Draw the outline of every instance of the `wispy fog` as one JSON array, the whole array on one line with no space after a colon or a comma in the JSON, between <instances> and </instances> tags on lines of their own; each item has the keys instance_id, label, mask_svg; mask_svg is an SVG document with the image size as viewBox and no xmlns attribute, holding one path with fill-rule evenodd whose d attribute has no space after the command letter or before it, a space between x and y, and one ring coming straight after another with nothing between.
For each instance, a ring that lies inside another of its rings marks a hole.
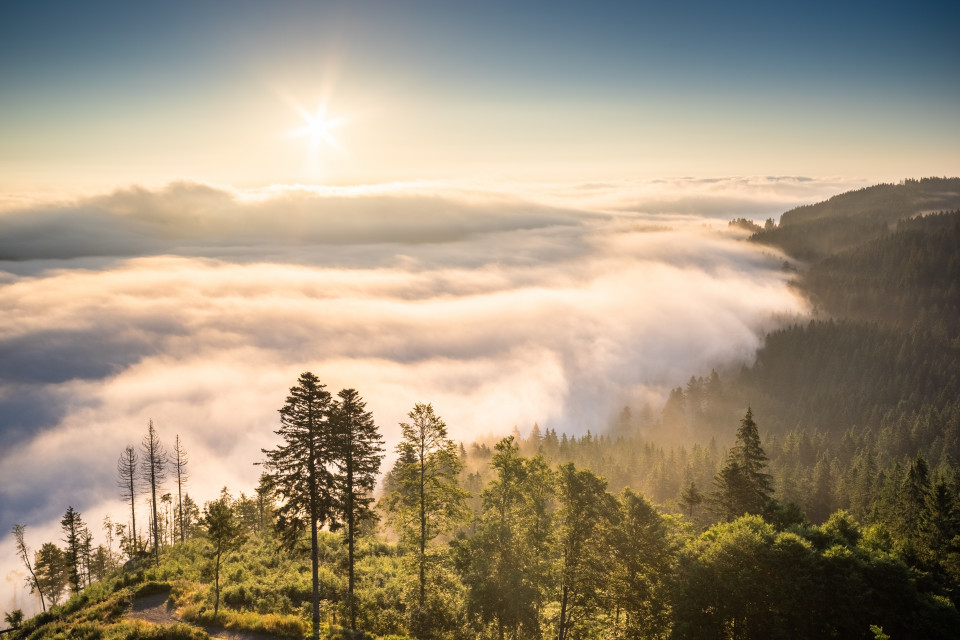
<instances>
[{"instance_id":1,"label":"wispy fog","mask_svg":"<svg viewBox=\"0 0 960 640\"><path fill-rule=\"evenodd\" d=\"M726 230L727 217L763 218L841 189L834 183L772 178L707 183L677 180L668 184L516 185L509 195L487 189L425 184L343 189L281 188L247 193L182 182L157 191L135 188L66 205L39 205L0 213L0 436L0 529L6 533L15 522L27 523L31 545L60 537L54 524L70 504L82 512L95 531L104 512L124 520L115 483L115 461L126 444L138 444L150 418L169 446L178 433L191 456L191 493L202 503L224 485L248 493L256 482L261 449L276 444L277 410L300 372L311 369L334 391L350 386L360 390L392 449L406 413L416 402L432 402L458 440L540 425L578 433L603 428L620 406L659 402L669 388L721 365L750 360L766 330L806 309L788 288L780 257L763 252ZM0 545L0 572L13 581L13 544L7 535ZM30 610L32 601L21 588L16 605Z\"/></svg>"}]
</instances>

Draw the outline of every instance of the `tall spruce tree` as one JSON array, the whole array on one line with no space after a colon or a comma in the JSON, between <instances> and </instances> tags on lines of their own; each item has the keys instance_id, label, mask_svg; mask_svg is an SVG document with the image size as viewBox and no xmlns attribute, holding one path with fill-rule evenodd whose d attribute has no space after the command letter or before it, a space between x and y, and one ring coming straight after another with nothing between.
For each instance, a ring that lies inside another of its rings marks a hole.
<instances>
[{"instance_id":1,"label":"tall spruce tree","mask_svg":"<svg viewBox=\"0 0 960 640\"><path fill-rule=\"evenodd\" d=\"M383 504L388 513L388 520L399 535L402 543L415 549L415 571L417 575L416 602L409 603L411 633L420 638L432 638L433 631L428 612L428 578L431 568L428 546L438 535L448 532L465 514L466 492L458 486L457 478L462 466L456 443L448 438L446 425L430 404L417 403L408 414L410 422L401 423L402 438L395 449L399 456L389 475Z\"/></svg>"},{"instance_id":2,"label":"tall spruce tree","mask_svg":"<svg viewBox=\"0 0 960 640\"><path fill-rule=\"evenodd\" d=\"M372 494L383 455L382 439L370 413L365 410L365 404L355 389L343 389L338 394L339 401L332 405L332 425L336 443L335 459L340 472L337 478L337 490L345 524L348 549L348 604L351 629L356 629L356 603L354 593L355 542L360 522L373 516L370 506L373 500Z\"/></svg>"},{"instance_id":3,"label":"tall spruce tree","mask_svg":"<svg viewBox=\"0 0 960 640\"><path fill-rule=\"evenodd\" d=\"M338 506L336 502L334 477L329 466L334 459L336 442L330 424L331 395L313 373L305 372L299 377L297 386L292 387L284 405L279 411L281 426L275 433L283 438L284 443L271 450L262 450L267 459L264 464L275 492L281 503L277 509L277 526L283 540L289 547L293 547L302 533L309 527L311 543L313 637L318 639L320 622L319 601L319 553L318 528L325 522L333 523Z\"/></svg>"},{"instance_id":4,"label":"tall spruce tree","mask_svg":"<svg viewBox=\"0 0 960 640\"><path fill-rule=\"evenodd\" d=\"M167 455L151 419L148 423L148 431L142 441L142 450L144 455L141 468L141 478L149 487L151 492L152 526L155 563L159 567L160 529L158 515L158 492L166 478Z\"/></svg>"},{"instance_id":5,"label":"tall spruce tree","mask_svg":"<svg viewBox=\"0 0 960 640\"><path fill-rule=\"evenodd\" d=\"M121 496L124 501L129 501L131 512L130 544L127 550L128 556L133 557L139 550L139 546L135 518L136 510L135 506L138 486L138 456L133 446L128 445L121 454L117 464L118 484L122 491Z\"/></svg>"},{"instance_id":6,"label":"tall spruce tree","mask_svg":"<svg viewBox=\"0 0 960 640\"><path fill-rule=\"evenodd\" d=\"M761 445L757 426L753 418L752 411L749 407L739 426L734 447L729 451L725 465L717 474L714 480L715 489L712 498L712 504L717 514L729 522L745 513L762 515L770 504L773 491L772 478L765 470L768 459Z\"/></svg>"},{"instance_id":7,"label":"tall spruce tree","mask_svg":"<svg viewBox=\"0 0 960 640\"><path fill-rule=\"evenodd\" d=\"M70 506L61 521L62 529L66 546L64 553L67 578L71 591L75 593L80 591L83 583L81 572L82 568L83 538L84 524L79 513Z\"/></svg>"}]
</instances>

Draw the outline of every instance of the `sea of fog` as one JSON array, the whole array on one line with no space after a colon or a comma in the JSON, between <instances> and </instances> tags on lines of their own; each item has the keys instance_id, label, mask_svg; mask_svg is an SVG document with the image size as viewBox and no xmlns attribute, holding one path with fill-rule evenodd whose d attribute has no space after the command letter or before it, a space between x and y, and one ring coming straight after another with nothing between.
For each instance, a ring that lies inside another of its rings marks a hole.
<instances>
[{"instance_id":1,"label":"sea of fog","mask_svg":"<svg viewBox=\"0 0 960 640\"><path fill-rule=\"evenodd\" d=\"M781 255L747 242L726 224L733 216L764 220L798 204L817 201L858 184L788 177L631 183L467 185L424 183L343 188L277 187L248 192L184 182L153 190L137 187L69 202L24 204L0 213L0 529L0 609L36 611L8 532L14 523L26 524L30 547L61 539L58 521L69 505L80 511L101 544L103 516L126 521L116 482L116 461L126 444L138 445L151 418L168 449L178 434L190 456L190 492L201 505L226 485L235 494L252 492L260 472L261 449L276 445L277 412L300 372L311 370L334 392L349 386L359 390L392 450L406 414L417 402L431 402L456 440L528 430L535 424L577 434L603 430L624 405L657 407L669 389L718 367L751 360L766 330L806 314L806 304L789 289Z\"/></svg>"}]
</instances>

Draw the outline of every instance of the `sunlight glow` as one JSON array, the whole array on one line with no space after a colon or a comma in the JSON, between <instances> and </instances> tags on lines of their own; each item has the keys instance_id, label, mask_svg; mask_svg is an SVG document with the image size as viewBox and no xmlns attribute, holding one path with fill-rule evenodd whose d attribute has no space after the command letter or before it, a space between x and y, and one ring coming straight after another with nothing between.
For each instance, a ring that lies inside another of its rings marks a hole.
<instances>
[{"instance_id":1,"label":"sunlight glow","mask_svg":"<svg viewBox=\"0 0 960 640\"><path fill-rule=\"evenodd\" d=\"M318 151L321 141L337 150L342 151L341 145L331 132L347 122L347 118L329 118L326 111L326 105L321 103L313 114L298 105L296 108L305 124L290 133L296 137L308 137L310 142L309 149L311 156Z\"/></svg>"}]
</instances>

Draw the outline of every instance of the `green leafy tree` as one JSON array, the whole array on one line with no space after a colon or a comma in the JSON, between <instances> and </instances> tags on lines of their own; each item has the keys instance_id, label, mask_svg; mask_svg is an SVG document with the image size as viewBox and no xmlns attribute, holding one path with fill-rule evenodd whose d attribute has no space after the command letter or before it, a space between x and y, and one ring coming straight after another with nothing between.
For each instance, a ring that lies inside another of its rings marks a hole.
<instances>
[{"instance_id":1,"label":"green leafy tree","mask_svg":"<svg viewBox=\"0 0 960 640\"><path fill-rule=\"evenodd\" d=\"M558 572L560 609L557 625L557 640L566 640L575 624L589 618L602 603L605 582L611 567L606 531L617 516L617 504L615 498L606 491L606 482L589 470L577 470L571 462L558 468L558 487L559 507L557 511L557 539L559 546Z\"/></svg>"},{"instance_id":2,"label":"green leafy tree","mask_svg":"<svg viewBox=\"0 0 960 640\"><path fill-rule=\"evenodd\" d=\"M483 626L493 625L502 640L508 632L515 638L530 638L539 636L538 603L540 599L539 585L532 581L533 572L527 570L535 560L530 550L527 528L531 519L527 494L529 469L527 460L521 456L514 437L510 436L496 443L490 465L496 474L482 494L483 512L473 537L457 539L454 549L456 564L467 590L468 614Z\"/></svg>"},{"instance_id":3,"label":"green leafy tree","mask_svg":"<svg viewBox=\"0 0 960 640\"><path fill-rule=\"evenodd\" d=\"M150 500L152 512L152 528L155 563L159 567L159 553L161 545L160 528L160 522L158 516L158 491L162 490L162 485L166 477L167 457L165 449L161 442L151 419L148 423L148 432L144 435L141 445L143 456L141 468L141 479L151 490Z\"/></svg>"},{"instance_id":4,"label":"green leafy tree","mask_svg":"<svg viewBox=\"0 0 960 640\"><path fill-rule=\"evenodd\" d=\"M670 626L669 578L673 570L674 551L663 518L646 499L628 488L623 490L619 499L619 515L611 529L609 543L613 557L609 591L612 596L612 603L616 608L615 623L619 637L664 638ZM625 620L620 623L621 612Z\"/></svg>"},{"instance_id":5,"label":"green leafy tree","mask_svg":"<svg viewBox=\"0 0 960 640\"><path fill-rule=\"evenodd\" d=\"M16 630L20 628L24 619L24 614L21 609L17 609L5 614L4 619L9 626L10 629Z\"/></svg>"},{"instance_id":6,"label":"green leafy tree","mask_svg":"<svg viewBox=\"0 0 960 640\"><path fill-rule=\"evenodd\" d=\"M39 582L32 563L30 559L30 551L25 542L25 534L26 526L22 524L15 524L12 528L12 532L14 536L18 556L24 564L28 571L31 577L27 581L31 588L31 593L36 591L40 598L43 611L46 611L46 607L43 592L39 587Z\"/></svg>"},{"instance_id":7,"label":"green leafy tree","mask_svg":"<svg viewBox=\"0 0 960 640\"><path fill-rule=\"evenodd\" d=\"M36 587L39 592L45 596L52 606L58 605L68 585L68 570L64 551L51 542L43 543L35 555L34 567L37 580Z\"/></svg>"},{"instance_id":8,"label":"green leafy tree","mask_svg":"<svg viewBox=\"0 0 960 640\"><path fill-rule=\"evenodd\" d=\"M355 545L361 522L373 518L370 506L373 501L372 495L383 456L382 440L371 413L365 410L365 404L356 389L343 389L338 394L339 401L332 406L331 419L336 446L335 460L340 472L336 479L338 501L342 509L348 549L348 599L350 627L356 629L355 570Z\"/></svg>"},{"instance_id":9,"label":"green leafy tree","mask_svg":"<svg viewBox=\"0 0 960 640\"><path fill-rule=\"evenodd\" d=\"M396 448L398 458L388 476L383 504L388 514L388 521L396 531L404 545L414 549L414 570L417 577L416 600L409 603L411 632L418 638L431 638L434 633L428 590L428 579L433 569L430 565L434 559L428 552L430 543L439 535L450 532L465 515L466 492L458 486L457 478L462 466L457 445L448 438L446 425L430 404L417 403L408 414L410 422L400 423L402 437Z\"/></svg>"},{"instance_id":10,"label":"green leafy tree","mask_svg":"<svg viewBox=\"0 0 960 640\"><path fill-rule=\"evenodd\" d=\"M215 596L214 619L218 616L221 589L220 582L221 567L226 554L240 546L243 542L242 527L236 517L229 497L222 497L215 501L207 503L203 514L202 523L206 534L212 545L211 556L214 562L214 579Z\"/></svg>"},{"instance_id":11,"label":"green leafy tree","mask_svg":"<svg viewBox=\"0 0 960 640\"><path fill-rule=\"evenodd\" d=\"M319 599L319 555L318 528L325 523L333 523L338 506L335 500L335 481L329 465L335 460L336 448L329 417L332 397L314 374L306 372L299 377L297 386L292 387L284 405L279 411L281 426L275 433L285 441L274 449L263 451L267 459L264 464L280 503L277 509L277 526L283 540L292 549L302 534L309 529L311 544L312 599L313 637L319 637L320 616Z\"/></svg>"},{"instance_id":12,"label":"green leafy tree","mask_svg":"<svg viewBox=\"0 0 960 640\"><path fill-rule=\"evenodd\" d=\"M715 489L712 498L713 507L720 516L729 522L742 514L763 514L770 504L773 491L771 475L766 472L767 457L761 445L757 426L753 419L752 411L749 407L738 428L735 446L729 451L725 465L718 473L714 480Z\"/></svg>"}]
</instances>

